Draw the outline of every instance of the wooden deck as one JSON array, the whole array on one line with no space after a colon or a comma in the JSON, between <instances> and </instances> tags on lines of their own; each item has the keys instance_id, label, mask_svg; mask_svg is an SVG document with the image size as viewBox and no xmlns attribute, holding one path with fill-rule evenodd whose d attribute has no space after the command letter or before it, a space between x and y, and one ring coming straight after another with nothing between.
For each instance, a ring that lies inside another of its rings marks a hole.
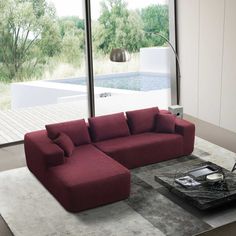
<instances>
[{"instance_id":1,"label":"wooden deck","mask_svg":"<svg viewBox=\"0 0 236 236\"><path fill-rule=\"evenodd\" d=\"M23 140L25 133L32 131L43 129L45 128L45 124L60 122L84 118L88 117L88 106L86 100L78 100L80 101L67 102L55 104L34 107L24 108L14 110L0 111L0 145ZM96 99L96 115L101 115L114 113L123 111L139 109L147 107L151 107L156 105L161 109L167 109L170 103L170 89L164 89L156 91L144 92L126 94L122 94L122 96L116 95L109 97Z\"/></svg>"},{"instance_id":2,"label":"wooden deck","mask_svg":"<svg viewBox=\"0 0 236 236\"><path fill-rule=\"evenodd\" d=\"M83 107L84 108L79 110L78 103L74 102L66 103L48 105L29 108L24 108L13 110L0 111L0 145L3 144L20 141L24 139L24 134L28 132L37 130L44 129L46 124L54 123L59 122L71 120L87 117L87 106Z\"/></svg>"}]
</instances>

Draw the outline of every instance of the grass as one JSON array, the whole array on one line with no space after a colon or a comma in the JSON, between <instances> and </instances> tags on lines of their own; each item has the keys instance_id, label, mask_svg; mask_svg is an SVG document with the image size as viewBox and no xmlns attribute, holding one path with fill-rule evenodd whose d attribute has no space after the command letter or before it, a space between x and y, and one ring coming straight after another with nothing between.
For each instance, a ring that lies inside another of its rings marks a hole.
<instances>
[{"instance_id":1,"label":"grass","mask_svg":"<svg viewBox=\"0 0 236 236\"><path fill-rule=\"evenodd\" d=\"M84 73L85 69L83 69L83 65L82 64L80 68L77 68L74 66L68 63L61 62L56 65L55 66L53 70L46 70L43 75L41 79L44 80L62 79L64 78L78 76L84 76Z\"/></svg>"},{"instance_id":2,"label":"grass","mask_svg":"<svg viewBox=\"0 0 236 236\"><path fill-rule=\"evenodd\" d=\"M10 84L6 83L0 82L0 110L6 110L11 108L11 99L10 88Z\"/></svg>"},{"instance_id":3,"label":"grass","mask_svg":"<svg viewBox=\"0 0 236 236\"><path fill-rule=\"evenodd\" d=\"M101 74L110 74L114 73L131 72L138 71L139 69L139 53L136 53L131 55L131 59L129 62L123 63L115 63L110 61L108 54L107 56L103 56L95 57L93 61L94 74L96 75ZM51 64L48 69L46 69L41 79L46 80L61 79L71 77L76 77L85 76L86 72L86 68L85 61L82 61L80 67L76 67L76 66L71 64L62 62L56 60L51 62Z\"/></svg>"},{"instance_id":4,"label":"grass","mask_svg":"<svg viewBox=\"0 0 236 236\"><path fill-rule=\"evenodd\" d=\"M139 53L137 53L131 55L131 60L125 63L121 63L111 62L108 57L109 56L96 58L94 60L94 71L95 75L102 74L120 73L125 72L134 72L139 71Z\"/></svg>"}]
</instances>

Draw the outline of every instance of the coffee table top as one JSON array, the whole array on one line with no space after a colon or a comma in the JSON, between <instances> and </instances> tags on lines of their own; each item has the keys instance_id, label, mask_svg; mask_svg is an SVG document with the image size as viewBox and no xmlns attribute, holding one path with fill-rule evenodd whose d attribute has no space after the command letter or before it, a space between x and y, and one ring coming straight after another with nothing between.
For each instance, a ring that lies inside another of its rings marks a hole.
<instances>
[{"instance_id":1,"label":"coffee table top","mask_svg":"<svg viewBox=\"0 0 236 236\"><path fill-rule=\"evenodd\" d=\"M236 199L236 174L233 173L217 165L210 162L205 162L192 166L186 166L186 168L181 168L181 172L175 169L169 169L168 172L161 173L155 176L155 180L161 184L180 197L185 199L191 204L202 210L213 208L231 201ZM203 166L204 165L210 165L216 168L221 170L225 177L224 181L221 183L212 184L208 183L204 180L198 181L201 182L201 186L191 187L187 188L175 182L175 179L184 176L186 176L189 171L196 168Z\"/></svg>"}]
</instances>

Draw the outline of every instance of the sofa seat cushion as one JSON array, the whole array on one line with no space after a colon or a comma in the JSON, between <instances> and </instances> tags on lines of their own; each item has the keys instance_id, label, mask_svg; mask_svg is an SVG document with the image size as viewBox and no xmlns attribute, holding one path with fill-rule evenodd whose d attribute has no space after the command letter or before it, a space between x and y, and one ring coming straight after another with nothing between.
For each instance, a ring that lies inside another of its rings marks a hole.
<instances>
[{"instance_id":1,"label":"sofa seat cushion","mask_svg":"<svg viewBox=\"0 0 236 236\"><path fill-rule=\"evenodd\" d=\"M90 143L91 142L87 126L84 119L80 119L82 120L76 120L64 122L59 123L51 124L45 126L47 131L48 137L51 139L56 139L59 135L62 132L69 136L70 138L73 142L75 146L86 144Z\"/></svg>"},{"instance_id":2,"label":"sofa seat cushion","mask_svg":"<svg viewBox=\"0 0 236 236\"><path fill-rule=\"evenodd\" d=\"M130 174L128 170L89 143L88 145L83 145L75 148L71 157L67 159L65 163L57 168L52 167L48 171L48 181L46 185L49 190L68 211L75 212L124 199L128 197L130 192Z\"/></svg>"},{"instance_id":3,"label":"sofa seat cushion","mask_svg":"<svg viewBox=\"0 0 236 236\"><path fill-rule=\"evenodd\" d=\"M137 134L147 132L152 132L154 129L155 125L155 121L156 117L159 113L159 111L158 107L152 107L154 108L149 108L137 110L130 111L126 112L126 114L131 134Z\"/></svg>"},{"instance_id":4,"label":"sofa seat cushion","mask_svg":"<svg viewBox=\"0 0 236 236\"><path fill-rule=\"evenodd\" d=\"M92 139L95 142L114 138L126 136L130 135L129 129L124 113L116 113L116 114L93 117L88 119L91 133Z\"/></svg>"},{"instance_id":5,"label":"sofa seat cushion","mask_svg":"<svg viewBox=\"0 0 236 236\"><path fill-rule=\"evenodd\" d=\"M177 157L183 155L183 136L178 134L174 134L156 133L149 132L147 133L132 135L128 137L119 138L95 143L98 148L129 169L134 168L145 165L150 164L169 159Z\"/></svg>"}]
</instances>

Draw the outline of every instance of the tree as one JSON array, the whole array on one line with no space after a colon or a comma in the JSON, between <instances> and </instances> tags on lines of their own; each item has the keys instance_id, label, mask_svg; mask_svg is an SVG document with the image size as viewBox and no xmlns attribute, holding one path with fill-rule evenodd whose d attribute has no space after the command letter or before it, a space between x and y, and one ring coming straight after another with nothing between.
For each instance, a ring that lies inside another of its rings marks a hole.
<instances>
[{"instance_id":1,"label":"tree","mask_svg":"<svg viewBox=\"0 0 236 236\"><path fill-rule=\"evenodd\" d=\"M122 47L126 48L129 52L138 52L139 50L143 45L144 40L145 38L145 34L142 29L143 23L141 18L137 11L129 11L128 19L124 20L123 24L118 21L118 25L116 31L115 42L115 46L118 47Z\"/></svg>"},{"instance_id":2,"label":"tree","mask_svg":"<svg viewBox=\"0 0 236 236\"><path fill-rule=\"evenodd\" d=\"M73 28L74 26L78 29L80 29L84 30L85 28L84 24L84 20L79 18L80 17L74 16L68 16L64 17L61 17L59 20L60 30L61 36L62 38L65 34L65 33L67 26L67 22L73 22Z\"/></svg>"},{"instance_id":3,"label":"tree","mask_svg":"<svg viewBox=\"0 0 236 236\"><path fill-rule=\"evenodd\" d=\"M84 21L80 19L77 17L64 17L59 20L59 22L61 35L62 39L61 52L61 56L62 60L66 61L66 62L74 64L78 66L80 64L82 57L84 54Z\"/></svg>"},{"instance_id":4,"label":"tree","mask_svg":"<svg viewBox=\"0 0 236 236\"><path fill-rule=\"evenodd\" d=\"M109 53L112 48L123 47L127 49L132 52L134 52L138 50L140 46L143 39L142 22L140 16L135 12L130 12L127 8L127 3L123 0L104 0L101 4L101 14L98 20L99 23L94 30L94 38L95 44L99 50L105 53Z\"/></svg>"},{"instance_id":5,"label":"tree","mask_svg":"<svg viewBox=\"0 0 236 236\"><path fill-rule=\"evenodd\" d=\"M168 6L166 5L151 5L141 10L141 16L143 23L143 27L144 31L150 33L146 38L146 46L161 46L165 43L164 39L155 35L155 33L160 33L167 38L169 37L169 25Z\"/></svg>"},{"instance_id":6,"label":"tree","mask_svg":"<svg viewBox=\"0 0 236 236\"><path fill-rule=\"evenodd\" d=\"M59 28L58 30L55 14L55 9L47 4L45 0L0 0L0 42L1 54L0 61L1 71L5 73L2 74L0 79L9 81L16 80L22 80L29 77L36 72L36 71L45 62L46 58L54 55L60 51L60 39Z\"/></svg>"}]
</instances>

